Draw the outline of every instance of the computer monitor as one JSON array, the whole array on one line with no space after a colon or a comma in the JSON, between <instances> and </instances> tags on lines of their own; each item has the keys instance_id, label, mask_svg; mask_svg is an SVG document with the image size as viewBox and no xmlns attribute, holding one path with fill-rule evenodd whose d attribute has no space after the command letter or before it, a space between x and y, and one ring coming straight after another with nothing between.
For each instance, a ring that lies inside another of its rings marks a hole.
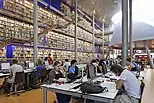
<instances>
[{"instance_id":1,"label":"computer monitor","mask_svg":"<svg viewBox=\"0 0 154 103\"><path fill-rule=\"evenodd\" d=\"M3 70L10 69L10 63L1 63L1 69Z\"/></svg>"},{"instance_id":2,"label":"computer monitor","mask_svg":"<svg viewBox=\"0 0 154 103\"><path fill-rule=\"evenodd\" d=\"M33 62L29 62L28 65L29 68L34 68L34 63Z\"/></svg>"}]
</instances>

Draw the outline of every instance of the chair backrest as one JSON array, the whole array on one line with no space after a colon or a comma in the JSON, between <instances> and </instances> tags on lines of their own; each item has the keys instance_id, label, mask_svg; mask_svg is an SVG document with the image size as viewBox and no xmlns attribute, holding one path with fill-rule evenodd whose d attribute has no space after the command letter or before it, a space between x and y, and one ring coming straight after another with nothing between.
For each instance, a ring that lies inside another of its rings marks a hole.
<instances>
[{"instance_id":1,"label":"chair backrest","mask_svg":"<svg viewBox=\"0 0 154 103\"><path fill-rule=\"evenodd\" d=\"M14 83L16 84L17 83L23 82L24 78L24 72L23 71L21 72L16 72Z\"/></svg>"},{"instance_id":2,"label":"chair backrest","mask_svg":"<svg viewBox=\"0 0 154 103\"><path fill-rule=\"evenodd\" d=\"M40 77L43 77L47 75L47 71L45 67L44 69L41 69L40 73Z\"/></svg>"}]
</instances>

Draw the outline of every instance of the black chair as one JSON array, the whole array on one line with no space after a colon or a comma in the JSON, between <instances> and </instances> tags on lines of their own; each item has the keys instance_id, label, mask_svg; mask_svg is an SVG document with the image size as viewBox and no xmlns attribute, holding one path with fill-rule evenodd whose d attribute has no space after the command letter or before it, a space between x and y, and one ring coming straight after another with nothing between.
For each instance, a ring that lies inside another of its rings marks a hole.
<instances>
[{"instance_id":1,"label":"black chair","mask_svg":"<svg viewBox=\"0 0 154 103\"><path fill-rule=\"evenodd\" d=\"M145 84L142 79L141 81L140 89L141 91L141 97L139 101L139 103L141 103L142 95L144 90Z\"/></svg>"},{"instance_id":2,"label":"black chair","mask_svg":"<svg viewBox=\"0 0 154 103\"><path fill-rule=\"evenodd\" d=\"M24 72L16 72L15 79L13 84L11 84L11 87L15 89L14 90L12 93L11 91L9 95L8 93L8 96L13 95L18 95L19 97L19 93L21 93L25 91L26 90L19 90L18 92L18 88L21 83L23 87L24 81Z\"/></svg>"},{"instance_id":3,"label":"black chair","mask_svg":"<svg viewBox=\"0 0 154 103\"><path fill-rule=\"evenodd\" d=\"M40 72L40 76L38 77L39 81L39 83L42 83L40 84L44 83L45 80L47 75L47 71L45 67L44 69L41 69Z\"/></svg>"}]
</instances>

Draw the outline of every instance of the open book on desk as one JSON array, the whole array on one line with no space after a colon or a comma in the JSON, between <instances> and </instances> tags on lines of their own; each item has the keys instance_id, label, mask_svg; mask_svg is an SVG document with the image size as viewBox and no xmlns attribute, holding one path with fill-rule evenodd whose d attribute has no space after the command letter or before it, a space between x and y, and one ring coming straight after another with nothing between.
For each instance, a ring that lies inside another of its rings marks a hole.
<instances>
[{"instance_id":1,"label":"open book on desk","mask_svg":"<svg viewBox=\"0 0 154 103\"><path fill-rule=\"evenodd\" d=\"M105 75L106 78L110 78L112 80L118 80L120 78L113 73L108 73L106 74Z\"/></svg>"}]
</instances>

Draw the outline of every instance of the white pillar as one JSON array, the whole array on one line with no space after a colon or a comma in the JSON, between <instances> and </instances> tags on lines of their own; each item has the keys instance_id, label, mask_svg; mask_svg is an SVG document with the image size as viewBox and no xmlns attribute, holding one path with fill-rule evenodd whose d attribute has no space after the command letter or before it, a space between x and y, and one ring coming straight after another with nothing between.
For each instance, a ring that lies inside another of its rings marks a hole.
<instances>
[{"instance_id":1,"label":"white pillar","mask_svg":"<svg viewBox=\"0 0 154 103\"><path fill-rule=\"evenodd\" d=\"M33 53L34 59L34 63L36 64L38 57L38 50L37 46L38 40L38 7L37 0L34 0L34 15L33 13L34 19L34 49Z\"/></svg>"},{"instance_id":2,"label":"white pillar","mask_svg":"<svg viewBox=\"0 0 154 103\"><path fill-rule=\"evenodd\" d=\"M93 11L92 22L92 46L93 58L95 55L94 56L95 53L95 13Z\"/></svg>"},{"instance_id":3,"label":"white pillar","mask_svg":"<svg viewBox=\"0 0 154 103\"><path fill-rule=\"evenodd\" d=\"M77 0L75 0L75 57L76 61L78 57L77 56L77 22L78 16L77 11L78 7L77 9L78 3L77 5Z\"/></svg>"},{"instance_id":4,"label":"white pillar","mask_svg":"<svg viewBox=\"0 0 154 103\"><path fill-rule=\"evenodd\" d=\"M125 67L126 65L126 60L128 53L128 0L122 0L122 66Z\"/></svg>"}]
</instances>

